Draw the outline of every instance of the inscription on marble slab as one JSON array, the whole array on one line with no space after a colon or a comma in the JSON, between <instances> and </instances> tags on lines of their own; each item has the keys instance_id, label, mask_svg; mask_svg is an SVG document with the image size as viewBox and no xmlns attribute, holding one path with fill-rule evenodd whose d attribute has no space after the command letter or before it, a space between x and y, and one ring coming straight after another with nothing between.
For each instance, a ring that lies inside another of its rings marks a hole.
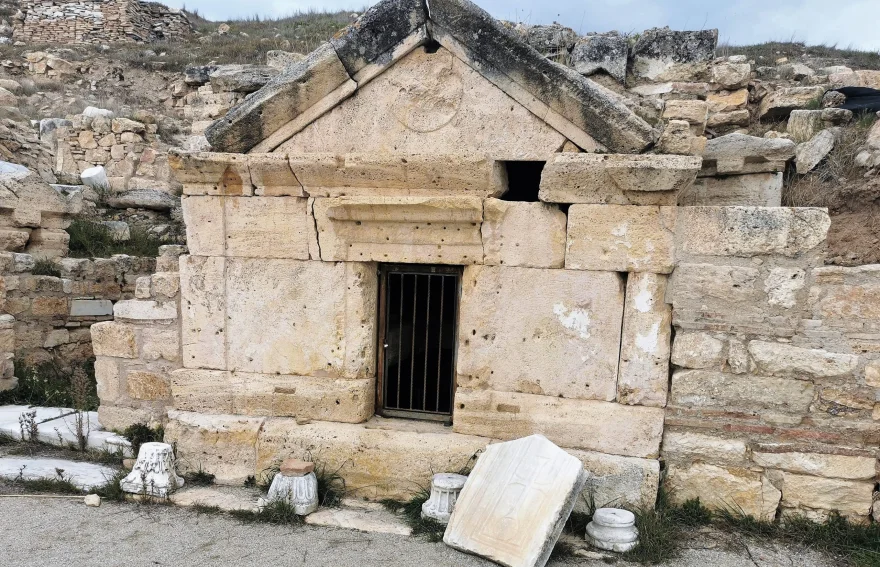
<instances>
[{"instance_id":1,"label":"inscription on marble slab","mask_svg":"<svg viewBox=\"0 0 880 567\"><path fill-rule=\"evenodd\" d=\"M547 562L555 544L587 479L582 463L541 435L533 435L519 440L491 445L479 459L459 497L444 536L444 542L455 549L475 554L509 567L543 567Z\"/></svg>"}]
</instances>

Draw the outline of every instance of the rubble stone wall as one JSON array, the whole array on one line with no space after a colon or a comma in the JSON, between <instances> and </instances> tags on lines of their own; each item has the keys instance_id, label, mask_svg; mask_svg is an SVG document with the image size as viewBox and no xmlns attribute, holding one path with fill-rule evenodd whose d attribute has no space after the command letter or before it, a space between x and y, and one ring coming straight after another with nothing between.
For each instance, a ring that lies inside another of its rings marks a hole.
<instances>
[{"instance_id":1,"label":"rubble stone wall","mask_svg":"<svg viewBox=\"0 0 880 567\"><path fill-rule=\"evenodd\" d=\"M61 258L53 262L61 276L33 275L36 260L34 256L27 254L0 252L0 276L2 280L0 299L3 313L8 316L2 336L10 335L2 350L31 365L49 361L54 359L73 364L92 358L90 326L96 322L113 319L113 303L134 296L136 278L153 272L155 259L120 255L102 259ZM15 381L4 373L4 379L10 379L6 386L13 386Z\"/></svg>"},{"instance_id":2,"label":"rubble stone wall","mask_svg":"<svg viewBox=\"0 0 880 567\"><path fill-rule=\"evenodd\" d=\"M154 2L142 2L135 0L53 0L49 2L34 0L21 0L20 5L23 17L13 21L13 36L14 40L40 44L71 43L146 42L161 40L173 40L192 33L192 26L183 12Z\"/></svg>"},{"instance_id":3,"label":"rubble stone wall","mask_svg":"<svg viewBox=\"0 0 880 567\"><path fill-rule=\"evenodd\" d=\"M668 299L672 303L675 334L671 358L673 368L663 447L669 485L678 501L695 497L712 506L741 509L754 516L771 519L778 514L801 514L822 522L833 509L854 520L864 520L870 514L877 476L880 356L880 311L880 266L843 267L823 266L822 243L828 224L824 213L816 209L706 208L679 209L677 236L678 265L669 284Z\"/></svg>"}]
</instances>

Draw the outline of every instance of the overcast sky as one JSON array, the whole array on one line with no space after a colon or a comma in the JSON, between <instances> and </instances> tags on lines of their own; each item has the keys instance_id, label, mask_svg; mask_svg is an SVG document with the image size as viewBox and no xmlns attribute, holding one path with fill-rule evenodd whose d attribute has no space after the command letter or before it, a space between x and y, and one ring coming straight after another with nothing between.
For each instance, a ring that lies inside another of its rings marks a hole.
<instances>
[{"instance_id":1,"label":"overcast sky","mask_svg":"<svg viewBox=\"0 0 880 567\"><path fill-rule=\"evenodd\" d=\"M560 0L475 0L478 4L498 18L529 23L550 23L558 21L580 32L617 30L623 32L637 32L648 28L668 25L674 29L688 29L719 28L720 41L740 45L775 40L793 39L811 44L825 44L869 50L880 50L880 0ZM312 8L330 10L341 9L359 11L372 2L361 0L232 0L165 0L170 6L197 8L202 15L214 21L253 14L281 16Z\"/></svg>"}]
</instances>

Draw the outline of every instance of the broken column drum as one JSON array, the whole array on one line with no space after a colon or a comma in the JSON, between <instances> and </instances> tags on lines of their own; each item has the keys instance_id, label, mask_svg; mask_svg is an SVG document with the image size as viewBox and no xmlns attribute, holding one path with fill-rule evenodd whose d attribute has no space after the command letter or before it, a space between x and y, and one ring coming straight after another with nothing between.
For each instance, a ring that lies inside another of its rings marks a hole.
<instances>
[{"instance_id":1,"label":"broken column drum","mask_svg":"<svg viewBox=\"0 0 880 567\"><path fill-rule=\"evenodd\" d=\"M586 528L586 541L599 549L618 552L628 552L638 544L638 531L635 527L635 515L627 510L608 508L601 508L596 510L591 521Z\"/></svg>"},{"instance_id":2,"label":"broken column drum","mask_svg":"<svg viewBox=\"0 0 880 567\"><path fill-rule=\"evenodd\" d=\"M293 508L297 515L304 516L316 511L319 504L317 479L314 473L314 464L309 462L290 460L282 464L280 472L274 477L268 493L268 501L276 501L280 500L288 502Z\"/></svg>"},{"instance_id":3,"label":"broken column drum","mask_svg":"<svg viewBox=\"0 0 880 567\"><path fill-rule=\"evenodd\" d=\"M459 495L467 480L467 476L453 473L440 473L433 475L430 498L422 506L422 517L432 519L447 525Z\"/></svg>"},{"instance_id":4,"label":"broken column drum","mask_svg":"<svg viewBox=\"0 0 880 567\"><path fill-rule=\"evenodd\" d=\"M184 479L176 474L176 466L173 448L170 444L155 442L150 442L141 444L136 463L132 470L120 483L121 488L125 492L163 498L184 485Z\"/></svg>"}]
</instances>

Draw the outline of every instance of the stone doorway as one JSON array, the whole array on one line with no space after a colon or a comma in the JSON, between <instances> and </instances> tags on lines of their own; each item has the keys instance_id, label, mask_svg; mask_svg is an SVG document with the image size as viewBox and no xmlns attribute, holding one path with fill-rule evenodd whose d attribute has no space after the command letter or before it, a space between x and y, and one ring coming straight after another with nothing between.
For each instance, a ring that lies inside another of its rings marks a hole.
<instances>
[{"instance_id":1,"label":"stone doorway","mask_svg":"<svg viewBox=\"0 0 880 567\"><path fill-rule=\"evenodd\" d=\"M461 282L461 268L457 266L405 265L381 265L380 270L379 328L377 407L379 414L388 417L402 417L451 423L454 391L459 298Z\"/></svg>"}]
</instances>

